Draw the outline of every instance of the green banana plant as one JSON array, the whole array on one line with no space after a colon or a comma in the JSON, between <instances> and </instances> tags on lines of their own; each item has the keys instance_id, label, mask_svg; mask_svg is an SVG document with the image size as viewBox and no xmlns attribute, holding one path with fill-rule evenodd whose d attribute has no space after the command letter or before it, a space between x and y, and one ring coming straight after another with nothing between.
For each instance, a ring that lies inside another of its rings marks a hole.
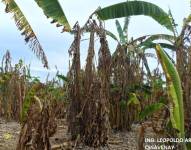
<instances>
[{"instance_id":1,"label":"green banana plant","mask_svg":"<svg viewBox=\"0 0 191 150\"><path fill-rule=\"evenodd\" d=\"M156 47L156 43L153 42L156 40L165 40L171 43L172 44L164 43L160 43L160 44L163 48L167 48L173 50L175 50L175 46L173 45L175 41L175 37L171 35L165 34L155 34L153 35L148 35L142 36L146 39L145 40L136 46L141 49L140 50L140 51L142 55L142 60L147 71L148 76L152 77L151 76L151 74L150 69L148 64L147 59L144 53L145 50L150 48L154 48ZM118 33L119 37L119 41L118 39L114 34L108 31L105 33L114 39L115 40L122 45L129 45L127 44L132 43L132 41L128 41L128 36L127 31L129 20L128 16L127 18L126 16L123 30L122 27L118 20L116 20L116 26ZM142 37L139 38L142 39ZM136 44L136 39L135 42Z\"/></svg>"},{"instance_id":2,"label":"green banana plant","mask_svg":"<svg viewBox=\"0 0 191 150\"><path fill-rule=\"evenodd\" d=\"M119 43L123 45L128 44L135 43L137 43L132 41L128 41L127 34L127 30L129 22L129 17L139 15L143 15L148 16L152 18L160 24L164 26L169 30L173 32L174 32L174 27L172 19L172 17L159 7L156 5L148 2L140 1L126 1L128 2L124 2L116 4L100 9L99 9L95 12L97 15L99 19L104 20L113 19L122 17L126 17L125 24L123 30L118 20L116 20L116 25L119 36L119 41L118 39L114 34L108 31L105 33L110 36ZM166 43L160 43L164 48L175 49L173 45L174 40L174 36L165 34L157 34L155 35L147 35L143 37L140 37L140 44L136 47L143 49L143 54L142 52L143 60L142 58L145 67L149 76L151 77L150 69L149 69L147 60L144 54L145 49L153 48L157 45L152 41L156 40L160 40L159 39L170 41L170 44ZM142 39L146 40L142 42Z\"/></svg>"},{"instance_id":3,"label":"green banana plant","mask_svg":"<svg viewBox=\"0 0 191 150\"><path fill-rule=\"evenodd\" d=\"M170 117L173 128L177 129L179 131L178 136L180 138L185 138L184 123L184 116L183 97L183 92L182 90L180 78L178 73L174 65L161 47L160 45L156 45L156 50L157 56L161 64L166 77L168 92L171 102L170 103ZM187 144L183 143L183 148L186 149L186 145Z\"/></svg>"}]
</instances>

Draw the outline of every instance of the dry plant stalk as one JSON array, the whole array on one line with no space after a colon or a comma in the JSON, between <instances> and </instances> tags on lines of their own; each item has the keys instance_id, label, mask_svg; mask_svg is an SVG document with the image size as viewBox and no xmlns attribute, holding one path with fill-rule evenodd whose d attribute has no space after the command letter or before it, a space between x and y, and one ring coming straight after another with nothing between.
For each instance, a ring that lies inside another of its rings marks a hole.
<instances>
[{"instance_id":1,"label":"dry plant stalk","mask_svg":"<svg viewBox=\"0 0 191 150\"><path fill-rule=\"evenodd\" d=\"M112 56L112 64L111 68L112 72L111 81L110 80L112 87L111 86L110 99L110 121L112 128L119 130L130 130L131 128L132 123L133 123L138 120L138 107L134 105L128 105L127 107L127 103L129 99L129 95L130 91L127 90L129 89L136 85L141 85L142 82L143 84L143 76L141 73L140 64L141 56L137 55L135 52L136 47L132 45L128 47L118 44L116 50Z\"/></svg>"},{"instance_id":2,"label":"dry plant stalk","mask_svg":"<svg viewBox=\"0 0 191 150\"><path fill-rule=\"evenodd\" d=\"M85 91L85 102L84 104L85 106L83 114L83 118L84 122L82 123L85 125L83 138L85 143L90 146L97 147L101 145L103 145L102 146L107 144L108 136L108 131L110 126L109 123L108 115L109 111L109 90L108 92L109 87L110 65L110 54L105 34L102 27L99 28L96 24L91 24L93 28L91 29L93 30L90 34L90 39L88 52L87 61L85 72L84 87ZM96 67L93 65L94 49L94 31L100 31L96 33L98 34L100 38L100 42L101 46L99 52L99 60L98 73L96 73L94 69Z\"/></svg>"},{"instance_id":3,"label":"dry plant stalk","mask_svg":"<svg viewBox=\"0 0 191 150\"><path fill-rule=\"evenodd\" d=\"M191 28L189 24L185 23L185 25L184 25L180 35L177 39L176 43L175 43L177 51L176 52L176 60L177 64L176 64L179 75L181 79L183 91L183 95L185 112L185 126L187 130L187 135L185 136L190 137L191 135L191 127L190 129L191 121L191 112L190 114L191 106L191 100L190 102L191 96L191 57L191 41L190 43L191 35Z\"/></svg>"},{"instance_id":4,"label":"dry plant stalk","mask_svg":"<svg viewBox=\"0 0 191 150\"><path fill-rule=\"evenodd\" d=\"M51 147L49 139L56 131L57 126L56 122L56 118L55 113L52 107L47 104L47 101L42 102L37 96L31 97L31 99L32 103L27 113L27 117L25 121L22 124L21 130L18 143L17 142L17 146L16 150L24 150L28 149L41 150L51 150ZM43 89L43 85L39 83L40 84L36 84L32 87L36 93L41 89ZM35 100L38 99L39 99L39 101Z\"/></svg>"},{"instance_id":5,"label":"dry plant stalk","mask_svg":"<svg viewBox=\"0 0 191 150\"><path fill-rule=\"evenodd\" d=\"M98 68L98 74L101 85L100 92L100 106L99 108L100 114L99 116L101 121L99 125L100 125L100 141L102 145L106 144L108 139L108 133L110 125L109 120L109 95L110 91L109 89L110 85L111 67L111 56L108 44L106 37L106 34L102 25L102 23L100 23L100 33L98 33L98 34L100 38L100 44L101 46L98 53L99 57Z\"/></svg>"},{"instance_id":6,"label":"dry plant stalk","mask_svg":"<svg viewBox=\"0 0 191 150\"><path fill-rule=\"evenodd\" d=\"M106 38L105 32L102 26L99 27L95 22L89 21L87 27L90 32L90 38L88 52L87 61L86 66L84 72L80 67L80 51L79 53L81 31L78 25L75 26L76 32L75 38L69 51L73 53L73 62L71 68L69 72L70 81L69 88L69 96L71 101L69 113L69 130L72 136L73 141L80 135L81 140L87 145L95 147L102 145L106 145L108 140L109 120L109 89L110 75L111 57ZM98 71L96 71L93 60L94 56L94 38L96 32L99 36L100 40L99 60Z\"/></svg>"},{"instance_id":7,"label":"dry plant stalk","mask_svg":"<svg viewBox=\"0 0 191 150\"><path fill-rule=\"evenodd\" d=\"M73 60L72 65L69 72L69 98L71 102L69 108L69 113L68 117L69 125L69 129L68 129L71 134L72 138L72 140L75 140L80 133L81 128L80 130L81 119L78 117L76 116L80 113L81 109L81 84L80 73L81 69L80 62L80 45L81 33L79 25L78 26L78 22L74 27L75 32L76 30L74 40L69 50L69 54L73 56Z\"/></svg>"},{"instance_id":8,"label":"dry plant stalk","mask_svg":"<svg viewBox=\"0 0 191 150\"><path fill-rule=\"evenodd\" d=\"M22 61L18 61L20 62L14 66L16 67L12 67L11 62L11 57L9 51L7 51L2 60L2 66L0 74L0 82L1 86L0 93L1 97L0 102L0 114L8 119L13 119L18 120L21 118L19 117L22 110L22 106L25 96L25 94L27 90L27 86L26 75L27 75L25 66L23 66Z\"/></svg>"}]
</instances>

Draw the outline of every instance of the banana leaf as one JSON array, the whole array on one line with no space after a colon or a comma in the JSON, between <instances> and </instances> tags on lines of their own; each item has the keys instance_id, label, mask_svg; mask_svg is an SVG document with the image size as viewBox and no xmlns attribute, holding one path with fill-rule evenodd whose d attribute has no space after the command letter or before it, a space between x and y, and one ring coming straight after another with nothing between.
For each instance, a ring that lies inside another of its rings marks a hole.
<instances>
[{"instance_id":1,"label":"banana leaf","mask_svg":"<svg viewBox=\"0 0 191 150\"><path fill-rule=\"evenodd\" d=\"M184 116L183 97L183 93L181 85L181 81L178 73L174 65L163 50L160 45L157 45L156 48L156 52L159 60L161 64L166 77L167 82L168 94L170 98L171 102L170 103L170 117L173 128L177 129L179 131L178 136L180 138L185 138L184 123ZM183 144L183 148L186 149L186 146L184 142Z\"/></svg>"},{"instance_id":2,"label":"banana leaf","mask_svg":"<svg viewBox=\"0 0 191 150\"><path fill-rule=\"evenodd\" d=\"M36 55L42 62L44 65L44 67L48 68L48 62L46 56L42 47L33 30L31 26L21 10L17 4L14 0L3 0L3 2L6 6L6 10L5 8L6 13L12 13L15 21L15 23L18 29L22 32L21 35L23 35L25 38L25 42L30 44L29 45L29 46Z\"/></svg>"},{"instance_id":3,"label":"banana leaf","mask_svg":"<svg viewBox=\"0 0 191 150\"><path fill-rule=\"evenodd\" d=\"M160 24L167 28L168 30L173 31L173 28L171 20L168 14L162 9L156 5L152 3L141 1L128 1L126 2L118 3L104 8L100 9L97 10L96 13L101 20L115 19L116 18L127 17L139 15L143 15L148 16L152 18Z\"/></svg>"},{"instance_id":4,"label":"banana leaf","mask_svg":"<svg viewBox=\"0 0 191 150\"><path fill-rule=\"evenodd\" d=\"M162 103L155 103L153 104L152 104L148 106L147 106L142 110L144 111L140 111L142 112L139 114L140 119L143 119L147 117L152 115L154 113L162 109L165 105Z\"/></svg>"},{"instance_id":5,"label":"banana leaf","mask_svg":"<svg viewBox=\"0 0 191 150\"><path fill-rule=\"evenodd\" d=\"M57 26L62 26L60 25L64 26L64 31L71 31L71 28L68 21L62 8L58 0L35 0L35 1L38 5L43 11L45 15L49 18L49 17L53 19L52 23L57 23Z\"/></svg>"}]
</instances>

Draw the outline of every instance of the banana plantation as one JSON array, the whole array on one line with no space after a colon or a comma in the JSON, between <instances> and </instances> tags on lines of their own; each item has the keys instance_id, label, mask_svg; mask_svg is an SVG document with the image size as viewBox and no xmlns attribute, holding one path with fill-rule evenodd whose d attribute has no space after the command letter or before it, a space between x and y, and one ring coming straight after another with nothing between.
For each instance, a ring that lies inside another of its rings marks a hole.
<instances>
[{"instance_id":1,"label":"banana plantation","mask_svg":"<svg viewBox=\"0 0 191 150\"><path fill-rule=\"evenodd\" d=\"M77 19L75 24L70 23L68 18L58 0L34 0L37 6L54 26L61 28L63 34L73 37L73 41L68 48L68 62L69 66L66 74L61 73L58 69L53 79L48 78L44 81L33 75L31 71L31 66L27 64L21 59L15 60L9 50L4 54L0 55L1 62L0 65L0 150L119 150L159 150L163 149L184 150L191 150L191 31L191 15L185 16L179 26L170 9L167 12L157 5L146 1L132 0L97 8L89 16L84 24L80 24ZM24 41L29 47L43 65L45 69L50 69L50 64L46 54L46 50L41 43L20 6L15 0L2 0L5 12L11 15L13 20ZM144 35L135 38L129 36L129 22L136 16L140 16L146 19L151 19L163 28L168 31L168 34L160 33ZM108 28L104 25L111 19L115 20L115 29ZM82 45L84 37L89 37L86 39L87 44L85 51ZM117 46L111 49L110 41L115 42ZM81 57L82 50L87 52L86 58ZM151 59L157 62L156 66L151 63ZM117 34L113 33L113 29L117 31ZM123 22L118 20L123 18Z\"/></svg>"}]
</instances>

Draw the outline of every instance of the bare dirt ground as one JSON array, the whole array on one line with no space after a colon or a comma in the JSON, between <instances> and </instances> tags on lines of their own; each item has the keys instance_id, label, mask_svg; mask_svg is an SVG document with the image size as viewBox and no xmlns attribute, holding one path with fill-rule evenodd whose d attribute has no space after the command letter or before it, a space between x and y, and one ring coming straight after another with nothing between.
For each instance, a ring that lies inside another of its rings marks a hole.
<instances>
[{"instance_id":1,"label":"bare dirt ground","mask_svg":"<svg viewBox=\"0 0 191 150\"><path fill-rule=\"evenodd\" d=\"M58 122L58 126L56 134L50 139L52 147L53 150L68 150L73 149L80 150L136 150L139 148L137 147L138 141L138 130L139 126L134 126L131 132L118 132L112 131L109 136L108 146L107 147L97 148L92 148L85 146L81 144L78 144L78 146L75 146L75 143L72 143L68 142L69 134L68 136L67 129L67 125L65 121L66 120L59 120ZM0 118L0 150L15 150L19 135L20 127L20 125L16 122L12 121L6 122L4 119ZM146 136L150 136L148 137L155 136L149 131L147 131Z\"/></svg>"},{"instance_id":2,"label":"bare dirt ground","mask_svg":"<svg viewBox=\"0 0 191 150\"><path fill-rule=\"evenodd\" d=\"M7 122L4 120L0 118L0 150L14 150L16 146L17 141L19 136L20 126L18 123L12 121L8 122Z\"/></svg>"}]
</instances>

